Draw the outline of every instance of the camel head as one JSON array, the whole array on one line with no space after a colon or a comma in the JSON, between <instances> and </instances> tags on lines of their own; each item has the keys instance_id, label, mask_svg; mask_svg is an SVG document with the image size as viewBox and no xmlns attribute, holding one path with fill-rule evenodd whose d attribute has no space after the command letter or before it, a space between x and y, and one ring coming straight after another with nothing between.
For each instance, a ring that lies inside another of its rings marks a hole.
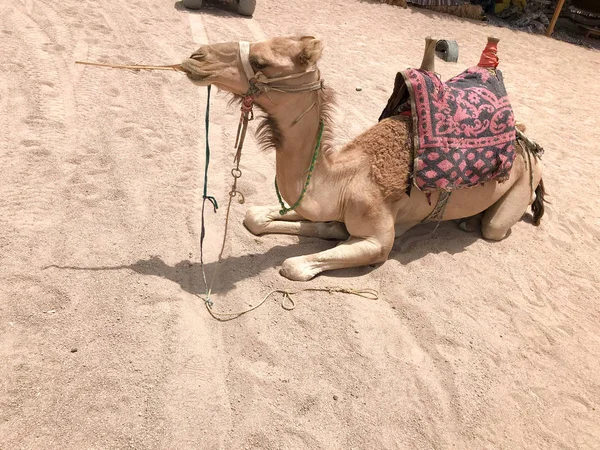
<instances>
[{"instance_id":1,"label":"camel head","mask_svg":"<svg viewBox=\"0 0 600 450\"><path fill-rule=\"evenodd\" d=\"M322 54L323 46L321 41L313 37L278 37L265 41L252 43L234 42L203 45L188 58L183 61L182 66L190 80L197 85L204 86L213 85L236 95L245 95L250 88L249 78L253 75L259 80L277 80L277 84L293 84L289 79L302 77L306 74L315 73L316 65Z\"/></svg>"}]
</instances>

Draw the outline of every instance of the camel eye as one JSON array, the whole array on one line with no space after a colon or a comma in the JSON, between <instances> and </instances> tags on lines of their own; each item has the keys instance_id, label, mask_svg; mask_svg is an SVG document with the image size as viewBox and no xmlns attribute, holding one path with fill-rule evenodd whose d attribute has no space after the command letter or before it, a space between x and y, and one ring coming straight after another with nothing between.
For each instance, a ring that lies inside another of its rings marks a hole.
<instances>
[{"instance_id":1,"label":"camel eye","mask_svg":"<svg viewBox=\"0 0 600 450\"><path fill-rule=\"evenodd\" d=\"M250 57L250 63L253 69L259 71L264 69L269 66L265 62L260 60L256 57Z\"/></svg>"}]
</instances>

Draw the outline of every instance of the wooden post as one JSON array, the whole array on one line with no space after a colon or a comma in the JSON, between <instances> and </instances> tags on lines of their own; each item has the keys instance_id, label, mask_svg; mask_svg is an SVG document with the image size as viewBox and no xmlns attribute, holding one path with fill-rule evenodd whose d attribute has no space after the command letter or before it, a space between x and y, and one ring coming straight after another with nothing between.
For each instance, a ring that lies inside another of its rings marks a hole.
<instances>
[{"instance_id":1,"label":"wooden post","mask_svg":"<svg viewBox=\"0 0 600 450\"><path fill-rule=\"evenodd\" d=\"M560 15L562 9L564 5L565 0L559 0L557 6L550 23L546 34L549 38L551 36L554 30L557 21Z\"/></svg>"}]
</instances>

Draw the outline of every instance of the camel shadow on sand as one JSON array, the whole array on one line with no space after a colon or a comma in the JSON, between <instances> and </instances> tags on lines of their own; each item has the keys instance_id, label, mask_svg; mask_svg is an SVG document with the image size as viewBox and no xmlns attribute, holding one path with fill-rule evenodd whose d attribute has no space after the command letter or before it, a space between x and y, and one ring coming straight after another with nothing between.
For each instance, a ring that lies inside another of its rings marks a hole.
<instances>
[{"instance_id":1,"label":"camel shadow on sand","mask_svg":"<svg viewBox=\"0 0 600 450\"><path fill-rule=\"evenodd\" d=\"M298 243L289 245L274 245L265 252L256 254L248 253L238 256L225 256L221 263L214 261L204 263L204 270L208 283L210 284L216 269L219 271L213 286L212 293L223 294L233 290L240 281L254 277L266 270L278 267L286 258L318 252L335 246L336 242L332 241L323 241L319 239L301 237ZM146 259L139 260L135 263L109 266L67 266L49 265L43 269L51 269L82 271L114 271L129 270L142 275L160 277L178 284L185 291L198 296L204 296L206 291L200 262L186 259L171 265L163 260L160 256L152 256Z\"/></svg>"},{"instance_id":2,"label":"camel shadow on sand","mask_svg":"<svg viewBox=\"0 0 600 450\"><path fill-rule=\"evenodd\" d=\"M266 270L279 267L286 258L319 252L335 246L338 241L324 241L317 238L300 237L297 243L285 245L274 245L264 253L249 253L237 256L226 256L220 264L219 273L212 290L215 294L225 294L233 290L240 281L257 276ZM415 227L396 240L389 259L394 259L405 266L430 254L445 254L454 255L464 251L475 242L483 239L480 232L463 232L454 222L445 222L438 225L434 223ZM54 268L71 270L94 271L129 270L142 275L160 277L178 284L185 291L194 295L203 296L205 292L201 263L185 259L173 265L168 264L159 256L153 256L128 265L123 265L92 267L69 267L49 266ZM349 278L366 275L378 266L367 266L349 269L344 269L327 272L326 276L333 278ZM204 267L209 284L219 262L206 262ZM276 242L278 236L265 236L260 239L271 239ZM528 221L526 216L523 220Z\"/></svg>"},{"instance_id":3,"label":"camel shadow on sand","mask_svg":"<svg viewBox=\"0 0 600 450\"><path fill-rule=\"evenodd\" d=\"M417 226L395 239L394 245L388 258L398 261L401 265L405 265L431 254L447 254L452 255L467 251L469 246L483 238L480 231L472 232L466 232L460 229L456 223L450 222L432 223ZM362 276L374 270L379 265L372 265L361 267L331 271L326 274L331 277L344 278Z\"/></svg>"}]
</instances>

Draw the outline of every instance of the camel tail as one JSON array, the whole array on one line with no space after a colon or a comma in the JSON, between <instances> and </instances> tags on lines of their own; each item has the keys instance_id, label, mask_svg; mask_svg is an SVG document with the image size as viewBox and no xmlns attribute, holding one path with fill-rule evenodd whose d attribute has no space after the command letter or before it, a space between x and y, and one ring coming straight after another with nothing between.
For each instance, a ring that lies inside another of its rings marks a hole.
<instances>
[{"instance_id":1,"label":"camel tail","mask_svg":"<svg viewBox=\"0 0 600 450\"><path fill-rule=\"evenodd\" d=\"M539 184L535 191L536 197L534 201L531 206L533 214L533 222L535 226L539 226L545 211L544 203L546 202L545 197L546 193L542 179Z\"/></svg>"}]
</instances>

